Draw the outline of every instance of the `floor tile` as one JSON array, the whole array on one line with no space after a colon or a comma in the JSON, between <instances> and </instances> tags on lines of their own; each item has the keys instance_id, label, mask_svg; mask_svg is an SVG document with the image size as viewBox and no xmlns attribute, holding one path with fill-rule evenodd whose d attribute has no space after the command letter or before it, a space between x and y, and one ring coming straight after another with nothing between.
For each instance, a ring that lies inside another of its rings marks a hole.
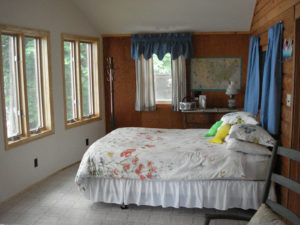
<instances>
[{"instance_id":1,"label":"floor tile","mask_svg":"<svg viewBox=\"0 0 300 225\"><path fill-rule=\"evenodd\" d=\"M115 204L94 203L85 198L78 190L74 182L74 178L78 168L78 164L61 172L47 180L33 187L33 188L0 206L0 224L55 225L204 225L204 214L208 212L214 212L214 209L206 209L168 208L144 206L129 205L129 209L125 210L120 209L120 206ZM212 220L210 225L245 225L248 223L243 221L219 220Z\"/></svg>"},{"instance_id":2,"label":"floor tile","mask_svg":"<svg viewBox=\"0 0 300 225\"><path fill-rule=\"evenodd\" d=\"M7 212L0 215L0 223L5 224L12 224L16 222L16 221L20 216L20 214L19 213Z\"/></svg>"}]
</instances>

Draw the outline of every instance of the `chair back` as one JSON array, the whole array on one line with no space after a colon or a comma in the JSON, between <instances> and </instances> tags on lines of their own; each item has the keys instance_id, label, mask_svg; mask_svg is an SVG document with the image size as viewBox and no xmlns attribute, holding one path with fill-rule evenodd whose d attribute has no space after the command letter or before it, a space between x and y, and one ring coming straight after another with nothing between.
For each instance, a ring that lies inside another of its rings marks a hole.
<instances>
[{"instance_id":1,"label":"chair back","mask_svg":"<svg viewBox=\"0 0 300 225\"><path fill-rule=\"evenodd\" d=\"M264 192L262 201L267 205L275 212L281 216L287 219L294 224L300 224L300 218L291 211L282 205L273 201L269 199L268 198L271 182L274 182L291 190L300 195L300 183L297 182L279 174L275 173L276 164L278 161L278 155L283 156L295 161L300 162L300 151L298 151L294 149L278 146L276 142L272 154L271 159L271 163L264 189Z\"/></svg>"}]
</instances>

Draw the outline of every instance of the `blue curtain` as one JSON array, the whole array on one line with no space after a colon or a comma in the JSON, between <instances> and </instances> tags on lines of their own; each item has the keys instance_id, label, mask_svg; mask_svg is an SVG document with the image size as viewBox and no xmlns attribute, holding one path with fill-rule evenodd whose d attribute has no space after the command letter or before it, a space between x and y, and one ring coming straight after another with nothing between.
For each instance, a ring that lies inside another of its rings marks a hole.
<instances>
[{"instance_id":1,"label":"blue curtain","mask_svg":"<svg viewBox=\"0 0 300 225\"><path fill-rule=\"evenodd\" d=\"M268 34L268 46L265 58L265 62L264 67L262 88L261 109L260 117L262 126L267 130L273 135L279 135L280 121L281 95L282 81L282 40L283 24L279 23L269 29Z\"/></svg>"},{"instance_id":2,"label":"blue curtain","mask_svg":"<svg viewBox=\"0 0 300 225\"><path fill-rule=\"evenodd\" d=\"M258 114L259 103L260 91L260 81L259 60L259 37L257 36L253 36L250 40L249 52L248 61L247 80L246 87L245 100L244 111L249 112L256 115Z\"/></svg>"},{"instance_id":3,"label":"blue curtain","mask_svg":"<svg viewBox=\"0 0 300 225\"><path fill-rule=\"evenodd\" d=\"M162 34L158 34L132 35L131 52L131 57L137 61L139 57L142 53L145 59L147 60L151 58L153 54L156 54L161 61L166 53L170 53L172 60L177 59L180 55L184 55L186 59L191 57L193 55L194 51L192 43L192 33L164 33Z\"/></svg>"}]
</instances>

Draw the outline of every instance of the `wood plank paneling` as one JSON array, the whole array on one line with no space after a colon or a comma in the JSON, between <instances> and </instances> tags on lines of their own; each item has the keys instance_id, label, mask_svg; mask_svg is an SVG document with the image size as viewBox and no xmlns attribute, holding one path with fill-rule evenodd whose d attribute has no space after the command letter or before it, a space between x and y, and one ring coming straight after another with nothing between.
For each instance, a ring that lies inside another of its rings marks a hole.
<instances>
[{"instance_id":1,"label":"wood plank paneling","mask_svg":"<svg viewBox=\"0 0 300 225\"><path fill-rule=\"evenodd\" d=\"M295 7L295 19L299 19L300 17L300 4L297 4Z\"/></svg>"},{"instance_id":2,"label":"wood plank paneling","mask_svg":"<svg viewBox=\"0 0 300 225\"><path fill-rule=\"evenodd\" d=\"M260 44L263 49L267 49L268 39L268 29L277 22L282 21L284 28L283 37L287 39L295 39L295 6L298 0L257 0L250 33L253 35L260 35ZM293 107L296 103L292 100L292 107L286 106L286 96L287 94L295 95L294 90L294 83L295 79L294 72L294 67L295 63L293 56L289 61L283 63L282 88L281 126L281 131L280 140L282 145L290 148L292 144L293 130L292 131L293 123ZM299 197L296 204L292 202L296 199L294 194L285 188L281 188L281 193L280 198L282 203L289 208L300 215L299 206ZM295 172L299 167L298 165L294 165L289 159L282 157L281 160L281 173L289 177L295 176ZM293 52L295 55L295 44L294 46Z\"/></svg>"},{"instance_id":3,"label":"wood plank paneling","mask_svg":"<svg viewBox=\"0 0 300 225\"><path fill-rule=\"evenodd\" d=\"M144 127L157 128L166 128L170 129L179 128L183 128L183 120L181 112L172 112L171 106L169 105L161 105L157 107L157 111L155 112L142 112L142 126Z\"/></svg>"},{"instance_id":4,"label":"wood plank paneling","mask_svg":"<svg viewBox=\"0 0 300 225\"><path fill-rule=\"evenodd\" d=\"M270 27L276 23L280 21L282 21L284 25L284 30L294 32L294 7L292 7L287 10L279 15L275 16L276 17L271 18L263 24L261 24L260 26L256 26L254 27L256 28L251 30L251 35L259 35L265 32L267 32ZM269 12L264 12L267 13Z\"/></svg>"},{"instance_id":5,"label":"wood plank paneling","mask_svg":"<svg viewBox=\"0 0 300 225\"><path fill-rule=\"evenodd\" d=\"M279 1L272 1L272 4L270 4L271 10L265 9L261 12L263 15L263 17L256 21L253 25L252 29L255 30L260 27L264 26L267 21L271 21L279 15L287 11L288 9L293 8L294 4L295 4L295 0L284 0L284 1L277 2ZM255 21L255 17L253 20Z\"/></svg>"},{"instance_id":6,"label":"wood plank paneling","mask_svg":"<svg viewBox=\"0 0 300 225\"><path fill-rule=\"evenodd\" d=\"M256 5L254 13L254 16L256 16L259 12L264 11L265 11L266 5L272 3L268 0L258 0L260 1L256 1Z\"/></svg>"},{"instance_id":7,"label":"wood plank paneling","mask_svg":"<svg viewBox=\"0 0 300 225\"><path fill-rule=\"evenodd\" d=\"M293 114L294 114L293 118L292 143L292 147L296 149L300 150L300 87L299 89L300 83L300 3L295 8L295 19L297 19L295 25L296 26L295 33L295 43L294 41L295 49L295 62L294 85L294 97L293 101L294 103ZM300 196L292 191L289 196L294 201L289 201L289 206L293 211L299 215L300 209ZM296 161L291 161L290 169L291 171L291 178L296 181L300 183L300 163L294 162Z\"/></svg>"},{"instance_id":8,"label":"wood plank paneling","mask_svg":"<svg viewBox=\"0 0 300 225\"><path fill-rule=\"evenodd\" d=\"M269 11L273 9L276 5L279 5L277 4L283 0L273 0L273 2L271 1L267 1L263 2L265 3L260 9L256 8L256 11L254 15L253 20L252 19L253 24L257 24L258 21L262 19L265 15L265 11ZM260 0L259 2L261 2Z\"/></svg>"},{"instance_id":9,"label":"wood plank paneling","mask_svg":"<svg viewBox=\"0 0 300 225\"><path fill-rule=\"evenodd\" d=\"M114 36L112 37L107 36L103 37L103 45L104 65L106 65L105 59L110 56L114 57L115 67L115 79L114 84L115 106L114 104L116 127L129 127L134 126L141 127L174 128L183 128L183 115L179 112L173 112L170 105L158 105L156 112L134 112L136 82L135 79L135 62L130 56L131 38L127 36ZM242 57L242 88L240 92L236 97L237 107L243 107L247 68L249 41L249 33L230 33L214 33L210 34L206 33L200 33L193 36L193 42L195 50L194 57ZM228 107L228 97L224 92L203 92L207 97L207 107ZM107 131L110 131L110 118L109 83L105 80L106 123ZM189 62L187 59L187 86L189 96L190 94L190 86L189 80L190 75Z\"/></svg>"},{"instance_id":10,"label":"wood plank paneling","mask_svg":"<svg viewBox=\"0 0 300 225\"><path fill-rule=\"evenodd\" d=\"M280 140L282 145L285 146L290 146L291 144L291 138L290 123L285 120L282 120L281 123L281 130L286 130L285 132L280 135Z\"/></svg>"},{"instance_id":11,"label":"wood plank paneling","mask_svg":"<svg viewBox=\"0 0 300 225\"><path fill-rule=\"evenodd\" d=\"M135 64L134 60L131 60L130 51L131 42L130 38L126 37L113 37L111 38L103 38L104 66L107 67L107 63L106 61L107 57L113 57L115 70L114 71L114 99L115 123L116 127L141 126L141 113L134 110L135 98L135 90L136 86L135 79ZM105 77L104 84L105 82L105 102L106 124L107 132L111 130L110 127L110 93L109 82L107 81L108 75L106 68L104 73Z\"/></svg>"},{"instance_id":12,"label":"wood plank paneling","mask_svg":"<svg viewBox=\"0 0 300 225\"><path fill-rule=\"evenodd\" d=\"M291 61L283 63L283 74L289 74L293 73L294 63L293 61Z\"/></svg>"},{"instance_id":13,"label":"wood plank paneling","mask_svg":"<svg viewBox=\"0 0 300 225\"><path fill-rule=\"evenodd\" d=\"M283 77L283 89L286 90L293 90L293 86L294 84L293 75L291 74L284 74Z\"/></svg>"},{"instance_id":14,"label":"wood plank paneling","mask_svg":"<svg viewBox=\"0 0 300 225\"><path fill-rule=\"evenodd\" d=\"M248 54L249 42L249 35L243 34L245 35L240 34L236 35L198 35L193 37L193 42L195 49L195 53L193 57L242 57L242 88L240 92L235 96L236 102L236 106L239 108L243 108L244 103L245 89L246 80L247 72ZM226 96L224 91L215 92L203 92L201 93L207 96L207 107L228 107L228 96ZM190 70L190 66L188 62L187 67L187 73L189 79Z\"/></svg>"},{"instance_id":15,"label":"wood plank paneling","mask_svg":"<svg viewBox=\"0 0 300 225\"><path fill-rule=\"evenodd\" d=\"M285 105L283 105L282 108L282 120L289 124L290 123L290 119L292 115L292 111L291 108Z\"/></svg>"}]
</instances>

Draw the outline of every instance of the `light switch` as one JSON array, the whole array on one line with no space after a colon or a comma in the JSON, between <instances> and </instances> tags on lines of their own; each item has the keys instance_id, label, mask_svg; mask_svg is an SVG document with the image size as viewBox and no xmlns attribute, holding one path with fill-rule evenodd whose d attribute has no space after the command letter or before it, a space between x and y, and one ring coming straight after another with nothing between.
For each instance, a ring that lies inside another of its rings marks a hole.
<instances>
[{"instance_id":1,"label":"light switch","mask_svg":"<svg viewBox=\"0 0 300 225\"><path fill-rule=\"evenodd\" d=\"M291 107L291 94L287 94L286 97L286 105L289 107Z\"/></svg>"}]
</instances>

